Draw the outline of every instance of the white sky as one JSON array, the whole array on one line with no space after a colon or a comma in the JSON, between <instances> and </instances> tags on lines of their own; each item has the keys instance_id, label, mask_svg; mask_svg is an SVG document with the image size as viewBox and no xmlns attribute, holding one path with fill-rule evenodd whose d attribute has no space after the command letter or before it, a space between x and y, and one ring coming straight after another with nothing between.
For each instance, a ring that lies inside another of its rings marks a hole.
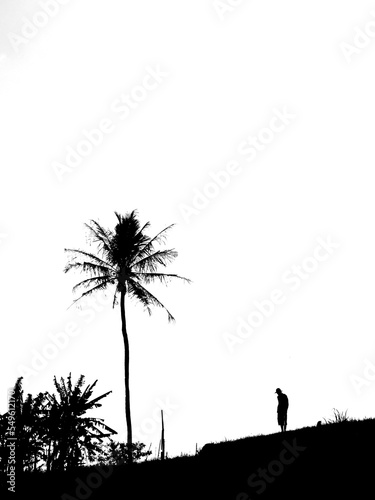
<instances>
[{"instance_id":1,"label":"white sky","mask_svg":"<svg viewBox=\"0 0 375 500\"><path fill-rule=\"evenodd\" d=\"M65 247L87 248L83 224L94 218L107 227L115 224L114 210L124 214L137 208L141 222L151 221L151 235L174 222L167 246L176 248L180 255L169 270L193 279L191 286L180 283L151 288L173 313L177 323L169 324L162 310L150 317L135 303L127 304L131 356L131 404L134 430L143 429L143 442L157 449L160 427L151 421L161 400L173 407L166 418L166 442L168 454L190 453L207 442L277 432L275 388L280 386L290 398L289 428L303 427L332 416L333 407L359 418L374 416L375 372L366 367L366 360L375 364L374 319L375 246L373 214L375 39L359 37L355 27L375 31L375 8L372 2L357 0L276 1L244 0L220 17L213 0L105 0L70 0L53 17L40 15L42 2L1 0L0 9L1 208L0 215L0 290L2 347L0 353L0 412L6 412L6 393L20 373L20 365L31 367L32 359L72 320L81 330L44 368L24 380L25 393L52 390L52 376L85 375L88 384L98 379L96 395L114 391L94 413L124 435L123 346L119 310L106 306L90 315L68 307L73 299L71 289L81 276L64 274ZM253 334L230 350L222 335L235 335L241 317L246 322L256 300L268 299L275 288L286 298ZM75 148L84 137L82 131L97 128L103 119L111 122L112 132L75 168L58 178L52 164L65 162L67 147ZM295 117L249 162L238 148L250 136L256 136L283 109ZM319 237L339 246L293 291L285 273L315 254ZM237 175L199 210L198 191L213 194L210 173L224 170L229 162L237 162ZM131 93L145 97L122 120L117 101ZM150 68L169 75L143 95L139 88ZM345 57L341 42L353 43L353 55ZM46 25L35 30L25 27L26 19ZM362 377L361 387L354 388L353 376ZM195 209L189 216L184 215L183 205Z\"/></svg>"}]
</instances>

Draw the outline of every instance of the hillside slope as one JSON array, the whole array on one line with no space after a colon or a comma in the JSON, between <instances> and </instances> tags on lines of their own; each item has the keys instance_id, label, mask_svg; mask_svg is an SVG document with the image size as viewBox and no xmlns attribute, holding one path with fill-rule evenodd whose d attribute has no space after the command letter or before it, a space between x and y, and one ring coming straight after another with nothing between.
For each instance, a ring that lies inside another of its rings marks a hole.
<instances>
[{"instance_id":1,"label":"hillside slope","mask_svg":"<svg viewBox=\"0 0 375 500\"><path fill-rule=\"evenodd\" d=\"M203 499L243 500L276 498L299 499L311 498L324 499L359 499L368 497L368 492L373 490L373 479L375 468L375 419L331 424L263 436L249 437L234 441L206 445L197 456L176 458L164 461L151 461L131 466L120 466L113 469L82 468L59 474L30 474L17 481L17 498L25 499L34 495L40 500L88 500L111 499L141 500L154 498L166 500Z\"/></svg>"}]
</instances>

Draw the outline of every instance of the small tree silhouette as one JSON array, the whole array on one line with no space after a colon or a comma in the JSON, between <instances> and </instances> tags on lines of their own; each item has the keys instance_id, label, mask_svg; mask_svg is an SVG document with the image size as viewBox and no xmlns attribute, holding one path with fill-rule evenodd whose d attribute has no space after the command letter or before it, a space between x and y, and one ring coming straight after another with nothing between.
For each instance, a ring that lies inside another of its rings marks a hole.
<instances>
[{"instance_id":1,"label":"small tree silhouette","mask_svg":"<svg viewBox=\"0 0 375 500\"><path fill-rule=\"evenodd\" d=\"M16 463L15 465L18 472L25 470L30 470L39 468L44 456L44 437L40 423L44 413L44 408L43 404L44 398L44 394L40 393L34 399L29 393L25 399L22 384L23 377L19 377L16 381L12 393L12 401L14 404L14 413L12 413L12 420L14 423L14 429L11 436L16 438L14 442L16 449L15 459ZM1 454L3 466L5 463L6 455L8 451L5 446L6 439L10 434L8 418L9 414L8 412L1 416L1 433L2 439L1 446L2 450Z\"/></svg>"},{"instance_id":2,"label":"small tree silhouette","mask_svg":"<svg viewBox=\"0 0 375 500\"><path fill-rule=\"evenodd\" d=\"M100 464L109 465L119 465L129 462L129 449L126 443L116 441L110 438L109 437L109 441L102 447L102 451L97 459ZM153 453L150 451L143 451L146 445L140 442L132 443L132 461L137 462L144 458L146 458Z\"/></svg>"}]
</instances>

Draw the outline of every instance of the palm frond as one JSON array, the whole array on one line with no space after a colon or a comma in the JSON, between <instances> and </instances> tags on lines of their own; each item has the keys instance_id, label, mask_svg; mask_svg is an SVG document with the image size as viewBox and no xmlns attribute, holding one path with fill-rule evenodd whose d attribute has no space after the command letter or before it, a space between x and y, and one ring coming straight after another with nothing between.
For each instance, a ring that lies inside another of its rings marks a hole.
<instances>
[{"instance_id":1,"label":"palm frond","mask_svg":"<svg viewBox=\"0 0 375 500\"><path fill-rule=\"evenodd\" d=\"M98 243L100 251L105 254L108 258L111 254L111 240L113 235L111 231L102 227L99 223L94 220L90 220L92 225L85 223L85 226L89 231L94 242Z\"/></svg>"},{"instance_id":2,"label":"palm frond","mask_svg":"<svg viewBox=\"0 0 375 500\"><path fill-rule=\"evenodd\" d=\"M135 272L141 272L145 271L156 272L159 264L165 267L168 263L173 261L178 255L177 251L173 249L169 249L167 250L159 250L139 260L132 265L132 270Z\"/></svg>"},{"instance_id":3,"label":"palm frond","mask_svg":"<svg viewBox=\"0 0 375 500\"><path fill-rule=\"evenodd\" d=\"M166 233L175 225L173 224L172 224L165 228L153 237L149 239L149 240L142 249L138 252L138 256L140 259L143 258L148 255L153 251L153 248L156 243L160 244L165 242L167 235Z\"/></svg>"},{"instance_id":4,"label":"palm frond","mask_svg":"<svg viewBox=\"0 0 375 500\"><path fill-rule=\"evenodd\" d=\"M84 297L87 296L91 295L94 292L98 290L104 290L107 286L107 282L102 282L90 289L85 292L84 292L76 299L73 302L68 308L68 309Z\"/></svg>"},{"instance_id":5,"label":"palm frond","mask_svg":"<svg viewBox=\"0 0 375 500\"><path fill-rule=\"evenodd\" d=\"M182 277L176 274L148 272L138 272L140 273L136 273L136 277L147 284L151 283L157 280L158 280L163 284L168 284L171 280L175 278L183 280L191 284L191 280L187 278Z\"/></svg>"},{"instance_id":6,"label":"palm frond","mask_svg":"<svg viewBox=\"0 0 375 500\"><path fill-rule=\"evenodd\" d=\"M72 290L74 292L78 290L78 288L82 288L80 287L86 288L92 284L98 284L97 281L106 280L109 284L113 284L112 280L113 278L106 276L98 276L96 277L92 277L84 280L74 286Z\"/></svg>"},{"instance_id":7,"label":"palm frond","mask_svg":"<svg viewBox=\"0 0 375 500\"><path fill-rule=\"evenodd\" d=\"M139 283L132 279L128 281L129 289L129 294L139 300L145 308L150 316L152 312L150 306L154 306L159 307L163 309L167 312L169 322L174 321L175 319L168 309L150 292L146 289Z\"/></svg>"},{"instance_id":8,"label":"palm frond","mask_svg":"<svg viewBox=\"0 0 375 500\"><path fill-rule=\"evenodd\" d=\"M105 267L110 267L114 270L115 270L111 265L110 263L101 259L96 255L79 249L64 249L65 252L69 252L74 254L83 255L81 256L87 257L93 260L95 264L101 265ZM78 256L74 255L74 259Z\"/></svg>"},{"instance_id":9,"label":"palm frond","mask_svg":"<svg viewBox=\"0 0 375 500\"><path fill-rule=\"evenodd\" d=\"M71 270L72 269L78 268L81 272L88 272L92 274L90 275L93 275L101 273L105 273L109 274L113 273L112 269L106 266L99 265L95 263L85 261L81 262L73 261L69 263L66 266L64 271L67 272Z\"/></svg>"}]
</instances>

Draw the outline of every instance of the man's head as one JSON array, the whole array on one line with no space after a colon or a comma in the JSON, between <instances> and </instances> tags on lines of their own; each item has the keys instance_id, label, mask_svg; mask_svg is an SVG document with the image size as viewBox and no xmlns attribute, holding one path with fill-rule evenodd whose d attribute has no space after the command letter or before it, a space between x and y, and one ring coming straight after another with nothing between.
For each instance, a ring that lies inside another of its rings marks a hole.
<instances>
[{"instance_id":1,"label":"man's head","mask_svg":"<svg viewBox=\"0 0 375 500\"><path fill-rule=\"evenodd\" d=\"M282 393L281 389L279 388L277 388L275 392L276 393L279 395Z\"/></svg>"}]
</instances>

